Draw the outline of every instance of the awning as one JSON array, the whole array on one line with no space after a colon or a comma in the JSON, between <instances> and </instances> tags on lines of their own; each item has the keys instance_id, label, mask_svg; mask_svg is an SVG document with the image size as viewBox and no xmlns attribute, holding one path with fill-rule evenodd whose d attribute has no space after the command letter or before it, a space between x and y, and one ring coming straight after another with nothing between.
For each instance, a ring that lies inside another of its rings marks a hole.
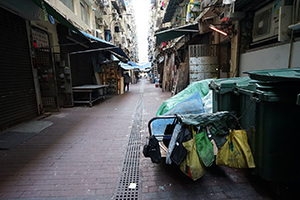
<instances>
[{"instance_id":1,"label":"awning","mask_svg":"<svg viewBox=\"0 0 300 200\"><path fill-rule=\"evenodd\" d=\"M120 62L119 61L119 66L125 70L127 70L136 69L130 65Z\"/></svg>"},{"instance_id":2,"label":"awning","mask_svg":"<svg viewBox=\"0 0 300 200\"><path fill-rule=\"evenodd\" d=\"M93 36L81 31L82 34L86 37L93 40L97 41L95 45L95 43L91 45L89 45L93 47L94 48L101 48L98 50L108 50L110 52L120 60L124 62L126 62L130 60L129 58L124 52L121 48L106 41L99 38ZM108 49L105 49L106 48Z\"/></svg>"},{"instance_id":3,"label":"awning","mask_svg":"<svg viewBox=\"0 0 300 200\"><path fill-rule=\"evenodd\" d=\"M33 2L37 5L42 9L43 9L45 13L45 11L62 24L69 28L70 29L74 31L78 34L82 36L83 36L79 30L71 23L66 19L52 7L46 2L43 0L32 0L32 2Z\"/></svg>"},{"instance_id":4,"label":"awning","mask_svg":"<svg viewBox=\"0 0 300 200\"><path fill-rule=\"evenodd\" d=\"M113 61L120 61L116 56L112 55L113 59Z\"/></svg>"},{"instance_id":5,"label":"awning","mask_svg":"<svg viewBox=\"0 0 300 200\"><path fill-rule=\"evenodd\" d=\"M136 65L138 65L140 70L144 70L149 68L150 70L151 66L151 62L147 62L143 63L139 63Z\"/></svg>"},{"instance_id":6,"label":"awning","mask_svg":"<svg viewBox=\"0 0 300 200\"><path fill-rule=\"evenodd\" d=\"M139 65L131 61L128 61L130 62L126 63L134 67L138 66Z\"/></svg>"},{"instance_id":7,"label":"awning","mask_svg":"<svg viewBox=\"0 0 300 200\"><path fill-rule=\"evenodd\" d=\"M87 38L96 41L89 44L90 48L89 50L74 52L70 53L70 55L80 53L90 52L95 51L102 51L106 50L110 52L120 60L124 62L127 62L129 59L122 49L106 41L93 36L86 33L82 31L79 32Z\"/></svg>"},{"instance_id":8,"label":"awning","mask_svg":"<svg viewBox=\"0 0 300 200\"><path fill-rule=\"evenodd\" d=\"M118 48L113 48L110 50L108 50L108 51L118 58L120 61L124 62L128 62L130 60L126 54L125 54L121 48L117 47Z\"/></svg>"},{"instance_id":9,"label":"awning","mask_svg":"<svg viewBox=\"0 0 300 200\"><path fill-rule=\"evenodd\" d=\"M120 67L121 67L126 70L135 69L140 69L140 70L142 69L151 68L151 62L139 63L134 63L131 61L130 61L126 64L121 62L119 63Z\"/></svg>"},{"instance_id":10,"label":"awning","mask_svg":"<svg viewBox=\"0 0 300 200\"><path fill-rule=\"evenodd\" d=\"M193 23L191 24L185 25L178 27L162 31L155 33L156 39L157 44L159 44L165 41L168 41L179 37L185 35L190 32L198 33L199 32L198 27L198 23Z\"/></svg>"}]
</instances>

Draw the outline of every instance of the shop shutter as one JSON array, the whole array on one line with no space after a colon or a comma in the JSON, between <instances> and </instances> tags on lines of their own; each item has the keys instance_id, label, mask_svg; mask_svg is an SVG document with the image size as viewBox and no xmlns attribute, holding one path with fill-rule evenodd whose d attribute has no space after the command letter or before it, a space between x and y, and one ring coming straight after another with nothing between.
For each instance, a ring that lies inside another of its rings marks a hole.
<instances>
[{"instance_id":1,"label":"shop shutter","mask_svg":"<svg viewBox=\"0 0 300 200\"><path fill-rule=\"evenodd\" d=\"M18 16L4 9L0 8L0 75L0 127L0 131L8 127L29 119L35 118L38 114L35 89L34 85L28 39L25 20Z\"/></svg>"}]
</instances>

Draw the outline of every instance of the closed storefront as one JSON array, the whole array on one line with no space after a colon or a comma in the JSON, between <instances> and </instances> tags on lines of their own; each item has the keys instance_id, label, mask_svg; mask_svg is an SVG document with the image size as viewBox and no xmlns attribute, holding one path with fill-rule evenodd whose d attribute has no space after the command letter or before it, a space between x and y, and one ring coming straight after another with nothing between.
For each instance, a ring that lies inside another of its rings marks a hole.
<instances>
[{"instance_id":1,"label":"closed storefront","mask_svg":"<svg viewBox=\"0 0 300 200\"><path fill-rule=\"evenodd\" d=\"M5 128L37 116L38 114L36 95L32 70L30 52L26 24L24 19L0 7L0 56L0 111L1 115L0 126L0 130L6 129Z\"/></svg>"}]
</instances>

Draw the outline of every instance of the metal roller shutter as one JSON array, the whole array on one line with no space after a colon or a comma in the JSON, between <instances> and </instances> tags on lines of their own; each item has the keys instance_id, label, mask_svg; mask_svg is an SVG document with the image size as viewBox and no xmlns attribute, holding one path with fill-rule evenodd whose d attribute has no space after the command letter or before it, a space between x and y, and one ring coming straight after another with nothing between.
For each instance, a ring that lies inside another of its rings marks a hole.
<instances>
[{"instance_id":1,"label":"metal roller shutter","mask_svg":"<svg viewBox=\"0 0 300 200\"><path fill-rule=\"evenodd\" d=\"M37 116L38 114L35 89L34 85L30 54L28 44L28 40L25 20L16 15L13 14L4 9L0 8L0 56L0 113L1 117L0 124L0 131L10 126Z\"/></svg>"}]
</instances>

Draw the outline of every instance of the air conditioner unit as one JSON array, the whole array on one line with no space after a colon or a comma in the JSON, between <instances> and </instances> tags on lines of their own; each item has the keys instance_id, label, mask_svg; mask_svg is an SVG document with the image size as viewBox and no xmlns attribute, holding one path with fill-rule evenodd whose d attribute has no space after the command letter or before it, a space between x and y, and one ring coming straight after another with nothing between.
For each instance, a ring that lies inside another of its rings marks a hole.
<instances>
[{"instance_id":1,"label":"air conditioner unit","mask_svg":"<svg viewBox=\"0 0 300 200\"><path fill-rule=\"evenodd\" d=\"M295 11L296 17L295 15L294 23L290 25L289 26L288 28L292 30L296 31L300 30L300 7L299 3L300 5L300 0L297 0L296 3L295 7Z\"/></svg>"},{"instance_id":2,"label":"air conditioner unit","mask_svg":"<svg viewBox=\"0 0 300 200\"><path fill-rule=\"evenodd\" d=\"M253 42L255 42L263 40L273 39L277 36L280 42L281 40L282 42L284 36L280 35L283 33L287 35L288 35L288 26L291 22L292 8L290 5L285 5L285 0L280 0L282 1L277 1L268 5L261 9L256 12L254 17L253 30L252 36L253 38Z\"/></svg>"},{"instance_id":3,"label":"air conditioner unit","mask_svg":"<svg viewBox=\"0 0 300 200\"><path fill-rule=\"evenodd\" d=\"M285 41L290 40L290 36L291 30L287 27L292 23L292 19L293 7L291 6L282 6L281 8L280 6L279 23L278 41Z\"/></svg>"},{"instance_id":4,"label":"air conditioner unit","mask_svg":"<svg viewBox=\"0 0 300 200\"><path fill-rule=\"evenodd\" d=\"M96 37L100 39L104 39L103 38L101 35L102 31L99 29L92 29L92 34L95 38Z\"/></svg>"}]
</instances>

